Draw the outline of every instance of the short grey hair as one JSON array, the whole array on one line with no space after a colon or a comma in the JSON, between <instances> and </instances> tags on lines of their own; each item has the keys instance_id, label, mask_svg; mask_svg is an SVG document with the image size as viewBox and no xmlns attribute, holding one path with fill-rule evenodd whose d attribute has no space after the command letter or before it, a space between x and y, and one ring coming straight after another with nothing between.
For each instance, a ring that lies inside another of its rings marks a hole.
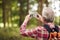
<instances>
[{"instance_id":1,"label":"short grey hair","mask_svg":"<svg viewBox=\"0 0 60 40\"><path fill-rule=\"evenodd\" d=\"M49 7L45 7L44 9L43 7L42 16L43 17L47 20L52 22L54 19L55 15L54 11L50 8Z\"/></svg>"}]
</instances>

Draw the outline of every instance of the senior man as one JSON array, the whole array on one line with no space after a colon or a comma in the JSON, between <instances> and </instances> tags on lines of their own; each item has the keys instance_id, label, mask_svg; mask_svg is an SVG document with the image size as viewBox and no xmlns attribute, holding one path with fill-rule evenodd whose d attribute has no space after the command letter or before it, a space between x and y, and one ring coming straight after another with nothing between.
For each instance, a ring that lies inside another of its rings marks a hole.
<instances>
[{"instance_id":1,"label":"senior man","mask_svg":"<svg viewBox=\"0 0 60 40\"><path fill-rule=\"evenodd\" d=\"M26 27L28 22L31 18L30 15L27 15L23 23L20 28L21 35L28 37L36 38L36 40L48 40L49 34L49 33L45 27L43 26L37 26L37 27L30 30L27 30ZM54 21L54 18L55 14L51 8L47 7L45 8L44 8L42 12L42 16L38 14L39 17L36 17L36 19L40 20L45 26L45 24L50 26L47 26L52 29L53 28L55 28L55 25L53 21ZM59 28L58 27L58 29L59 29ZM58 30L57 29L57 31L58 31Z\"/></svg>"}]
</instances>

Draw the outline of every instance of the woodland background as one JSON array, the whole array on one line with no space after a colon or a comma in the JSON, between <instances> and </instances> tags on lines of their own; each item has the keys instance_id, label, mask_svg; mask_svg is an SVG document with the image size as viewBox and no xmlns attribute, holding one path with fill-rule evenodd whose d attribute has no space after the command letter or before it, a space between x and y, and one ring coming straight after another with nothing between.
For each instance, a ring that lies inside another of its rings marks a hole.
<instances>
[{"instance_id":1,"label":"woodland background","mask_svg":"<svg viewBox=\"0 0 60 40\"><path fill-rule=\"evenodd\" d=\"M60 25L60 0L0 0L0 40L33 40L33 38L27 37L23 37L20 35L20 31L19 30L21 29L19 29L24 20L26 15L29 14L29 10L30 10L33 11L31 10L37 11L41 16L42 12L43 7L46 7L44 6L48 7L48 6L52 8L53 9L56 14L57 12L54 23L58 25ZM34 18L32 18L28 23L27 28L30 28L28 29L33 28L38 25L42 25L41 22L40 22Z\"/></svg>"}]
</instances>

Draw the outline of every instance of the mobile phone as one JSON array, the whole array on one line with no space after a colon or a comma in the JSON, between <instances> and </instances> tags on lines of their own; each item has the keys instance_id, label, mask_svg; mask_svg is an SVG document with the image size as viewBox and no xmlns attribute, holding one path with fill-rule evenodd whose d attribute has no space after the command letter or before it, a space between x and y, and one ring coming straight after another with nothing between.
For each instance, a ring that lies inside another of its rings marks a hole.
<instances>
[{"instance_id":1,"label":"mobile phone","mask_svg":"<svg viewBox=\"0 0 60 40\"><path fill-rule=\"evenodd\" d=\"M38 12L34 11L30 11L30 13L29 11L30 17L39 17Z\"/></svg>"},{"instance_id":2,"label":"mobile phone","mask_svg":"<svg viewBox=\"0 0 60 40\"><path fill-rule=\"evenodd\" d=\"M30 14L30 17L33 17L33 14Z\"/></svg>"},{"instance_id":3,"label":"mobile phone","mask_svg":"<svg viewBox=\"0 0 60 40\"><path fill-rule=\"evenodd\" d=\"M38 13L36 11L33 15L33 17L37 17L35 18L39 17Z\"/></svg>"},{"instance_id":4,"label":"mobile phone","mask_svg":"<svg viewBox=\"0 0 60 40\"><path fill-rule=\"evenodd\" d=\"M33 16L33 12L31 11L29 11L29 14L32 19Z\"/></svg>"}]
</instances>

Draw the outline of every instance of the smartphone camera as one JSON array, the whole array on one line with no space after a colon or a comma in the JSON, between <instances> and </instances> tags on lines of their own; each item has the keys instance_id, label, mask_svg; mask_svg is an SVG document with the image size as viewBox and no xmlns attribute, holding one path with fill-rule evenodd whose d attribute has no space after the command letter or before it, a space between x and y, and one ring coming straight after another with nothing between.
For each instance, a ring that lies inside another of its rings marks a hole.
<instances>
[{"instance_id":1,"label":"smartphone camera","mask_svg":"<svg viewBox=\"0 0 60 40\"><path fill-rule=\"evenodd\" d=\"M32 11L28 14L30 14L30 17L39 17L38 13L36 11Z\"/></svg>"}]
</instances>

